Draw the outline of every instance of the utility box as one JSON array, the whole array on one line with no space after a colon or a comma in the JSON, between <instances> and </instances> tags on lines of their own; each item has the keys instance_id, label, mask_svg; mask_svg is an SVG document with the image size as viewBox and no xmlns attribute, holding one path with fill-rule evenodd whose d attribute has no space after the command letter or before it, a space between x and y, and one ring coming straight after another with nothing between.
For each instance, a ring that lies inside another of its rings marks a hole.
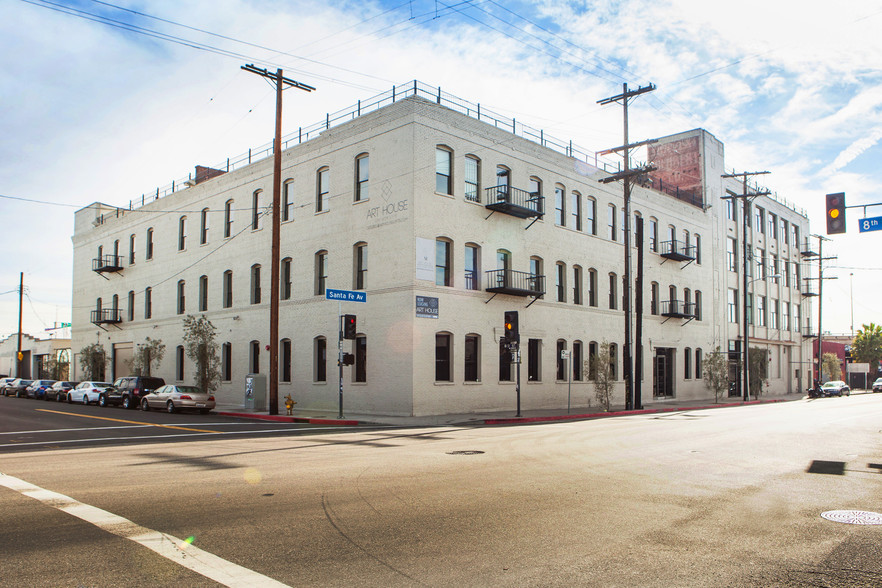
<instances>
[{"instance_id":1,"label":"utility box","mask_svg":"<svg viewBox=\"0 0 882 588\"><path fill-rule=\"evenodd\" d=\"M244 407L259 412L267 411L267 399L268 395L267 388L267 377L263 374L248 374L246 377L245 394Z\"/></svg>"}]
</instances>

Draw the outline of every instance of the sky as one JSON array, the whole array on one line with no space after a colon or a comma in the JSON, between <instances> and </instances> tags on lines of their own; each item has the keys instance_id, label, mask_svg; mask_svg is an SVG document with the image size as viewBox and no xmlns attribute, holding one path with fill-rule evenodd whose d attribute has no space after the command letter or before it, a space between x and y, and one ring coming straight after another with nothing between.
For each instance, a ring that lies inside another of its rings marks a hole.
<instances>
[{"instance_id":1,"label":"sky","mask_svg":"<svg viewBox=\"0 0 882 588\"><path fill-rule=\"evenodd\" d=\"M633 88L653 83L657 89L634 100L629 109L631 141L703 127L724 143L730 171L769 171L760 184L808 211L813 233L825 235L825 193L845 192L848 207L882 202L882 0L852 0L840 3L815 0L741 1L736 5L704 0L388 1L306 0L78 1L0 0L0 287L0 339L17 332L19 276L24 276L23 332L40 337L69 335L69 330L46 331L71 317L73 213L95 201L121 207L194 171L195 165L214 165L272 141L275 111L273 88L264 80L239 68L245 64L284 71L286 76L315 87L315 92L286 91L282 133L323 120L325 116L415 79L595 152L622 144L621 107L596 103L621 92L623 82ZM845 335L869 322L882 323L877 298L882 286L882 231L859 233L859 217L882 217L882 206L847 209L847 234L833 236L825 245L825 279L823 331Z\"/></svg>"}]
</instances>

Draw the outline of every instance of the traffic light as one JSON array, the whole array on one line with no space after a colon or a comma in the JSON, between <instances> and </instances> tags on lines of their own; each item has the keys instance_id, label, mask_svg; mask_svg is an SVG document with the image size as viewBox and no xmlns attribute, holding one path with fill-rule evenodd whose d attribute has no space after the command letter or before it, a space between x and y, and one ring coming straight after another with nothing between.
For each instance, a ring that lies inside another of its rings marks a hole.
<instances>
[{"instance_id":1,"label":"traffic light","mask_svg":"<svg viewBox=\"0 0 882 588\"><path fill-rule=\"evenodd\" d=\"M505 332L504 337L511 342L519 342L518 311L505 311L504 316L504 320Z\"/></svg>"},{"instance_id":2,"label":"traffic light","mask_svg":"<svg viewBox=\"0 0 882 588\"><path fill-rule=\"evenodd\" d=\"M845 217L845 193L826 194L826 210L827 234L838 234L846 232Z\"/></svg>"},{"instance_id":3,"label":"traffic light","mask_svg":"<svg viewBox=\"0 0 882 588\"><path fill-rule=\"evenodd\" d=\"M343 331L343 338L352 340L356 339L356 315L348 314L343 316L343 324L344 322Z\"/></svg>"}]
</instances>

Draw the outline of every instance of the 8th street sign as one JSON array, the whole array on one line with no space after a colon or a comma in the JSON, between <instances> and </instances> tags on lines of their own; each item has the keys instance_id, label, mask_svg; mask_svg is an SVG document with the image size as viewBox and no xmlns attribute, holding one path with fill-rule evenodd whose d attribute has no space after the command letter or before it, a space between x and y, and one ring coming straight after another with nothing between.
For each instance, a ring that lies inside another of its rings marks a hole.
<instances>
[{"instance_id":1,"label":"8th street sign","mask_svg":"<svg viewBox=\"0 0 882 588\"><path fill-rule=\"evenodd\" d=\"M882 230L882 217L875 217L871 218L865 218L859 219L859 232L865 232Z\"/></svg>"}]
</instances>

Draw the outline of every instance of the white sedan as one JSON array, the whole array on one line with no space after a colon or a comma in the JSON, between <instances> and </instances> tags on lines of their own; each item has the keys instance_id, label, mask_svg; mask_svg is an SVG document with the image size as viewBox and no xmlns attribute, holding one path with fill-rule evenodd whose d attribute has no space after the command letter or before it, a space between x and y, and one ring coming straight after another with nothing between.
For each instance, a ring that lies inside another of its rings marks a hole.
<instances>
[{"instance_id":1,"label":"white sedan","mask_svg":"<svg viewBox=\"0 0 882 588\"><path fill-rule=\"evenodd\" d=\"M89 404L93 402L97 404L99 397L107 388L113 388L112 384L107 382L91 381L84 381L69 391L67 395L67 399L69 403L78 403Z\"/></svg>"},{"instance_id":2,"label":"white sedan","mask_svg":"<svg viewBox=\"0 0 882 588\"><path fill-rule=\"evenodd\" d=\"M197 387L192 386L165 385L141 398L141 409L146 411L152 408L165 410L170 413L183 409L198 409L202 414L206 414L211 410L215 408L216 404L214 395L206 393Z\"/></svg>"}]
</instances>

